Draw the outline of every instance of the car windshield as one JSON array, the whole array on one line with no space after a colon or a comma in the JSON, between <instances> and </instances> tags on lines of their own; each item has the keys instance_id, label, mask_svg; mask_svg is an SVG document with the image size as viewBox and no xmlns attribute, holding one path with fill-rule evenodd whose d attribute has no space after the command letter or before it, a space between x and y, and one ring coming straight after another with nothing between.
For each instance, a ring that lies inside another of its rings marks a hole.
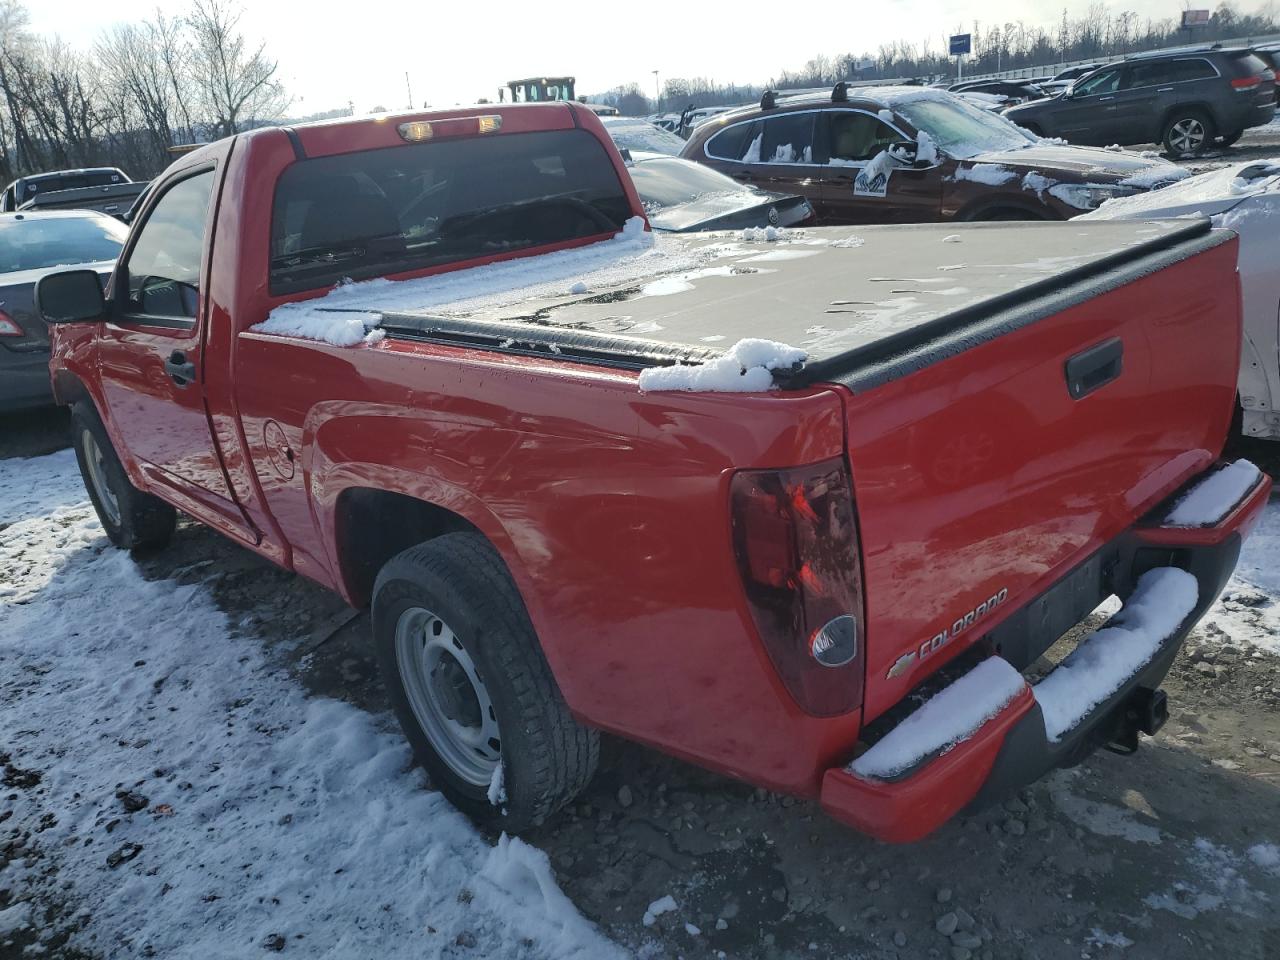
<instances>
[{"instance_id":1,"label":"car windshield","mask_svg":"<svg viewBox=\"0 0 1280 960\"><path fill-rule=\"evenodd\" d=\"M956 97L934 96L906 100L894 104L895 110L920 131L926 132L945 153L956 159L966 159L988 151L1023 149L1033 145L1035 139L1004 118L973 106Z\"/></svg>"},{"instance_id":2,"label":"car windshield","mask_svg":"<svg viewBox=\"0 0 1280 960\"><path fill-rule=\"evenodd\" d=\"M609 135L619 149L656 153L678 156L685 142L674 134L645 121L622 118L604 118L602 121Z\"/></svg>"},{"instance_id":3,"label":"car windshield","mask_svg":"<svg viewBox=\"0 0 1280 960\"><path fill-rule=\"evenodd\" d=\"M103 216L41 218L28 216L0 219L0 273L4 273L113 260L117 257L127 234L127 228L117 220Z\"/></svg>"},{"instance_id":4,"label":"car windshield","mask_svg":"<svg viewBox=\"0 0 1280 960\"><path fill-rule=\"evenodd\" d=\"M650 212L679 204L687 203L708 195L744 191L743 187L729 177L694 162L671 158L658 158L638 162L629 167L633 181L646 210Z\"/></svg>"}]
</instances>

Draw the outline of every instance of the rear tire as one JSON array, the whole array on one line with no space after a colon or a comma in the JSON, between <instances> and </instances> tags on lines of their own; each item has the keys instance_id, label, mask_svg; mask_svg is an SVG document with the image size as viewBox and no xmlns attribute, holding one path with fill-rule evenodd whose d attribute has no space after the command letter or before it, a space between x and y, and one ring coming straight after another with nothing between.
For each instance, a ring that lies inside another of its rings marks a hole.
<instances>
[{"instance_id":1,"label":"rear tire","mask_svg":"<svg viewBox=\"0 0 1280 960\"><path fill-rule=\"evenodd\" d=\"M72 409L73 445L87 492L109 540L117 547L136 551L162 548L171 539L176 523L176 511L167 503L136 488L129 479L95 408L87 401L80 401Z\"/></svg>"},{"instance_id":2,"label":"rear tire","mask_svg":"<svg viewBox=\"0 0 1280 960\"><path fill-rule=\"evenodd\" d=\"M448 534L407 549L389 561L378 575L373 598L374 640L381 673L403 731L435 785L460 810L481 824L513 834L540 824L577 795L591 779L598 761L599 734L573 720L543 654L519 594L500 556L480 534L467 532ZM493 772L500 765L504 796L494 804L488 799Z\"/></svg>"},{"instance_id":3,"label":"rear tire","mask_svg":"<svg viewBox=\"0 0 1280 960\"><path fill-rule=\"evenodd\" d=\"M1166 153L1174 159L1198 156L1215 141L1215 128L1212 119L1202 111L1197 109L1177 110L1170 115L1165 124L1162 140Z\"/></svg>"}]
</instances>

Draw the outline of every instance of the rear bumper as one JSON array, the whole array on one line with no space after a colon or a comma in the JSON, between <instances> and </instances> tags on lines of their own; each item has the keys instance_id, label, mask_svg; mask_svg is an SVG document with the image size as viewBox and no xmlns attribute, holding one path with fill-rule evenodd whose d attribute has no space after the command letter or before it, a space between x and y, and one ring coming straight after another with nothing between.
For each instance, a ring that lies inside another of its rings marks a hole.
<instances>
[{"instance_id":1,"label":"rear bumper","mask_svg":"<svg viewBox=\"0 0 1280 960\"><path fill-rule=\"evenodd\" d=\"M10 351L0 348L0 412L9 412L45 406L54 405L49 369L49 353L47 349L25 352Z\"/></svg>"},{"instance_id":2,"label":"rear bumper","mask_svg":"<svg viewBox=\"0 0 1280 960\"><path fill-rule=\"evenodd\" d=\"M966 807L1000 799L1055 768L1079 763L1100 745L1116 740L1118 731L1134 728L1133 705L1159 687L1189 632L1217 598L1233 572L1242 543L1266 507L1272 484L1264 473L1254 487L1211 527L1169 527L1149 520L1131 529L1117 541L1114 555L1121 566L1116 579L1116 592L1127 598L1143 573L1163 567L1177 567L1194 576L1197 590L1194 608L1158 645L1131 676L1055 739L1050 736L1034 688L1027 684L1001 708L966 737L903 774L886 780L859 776L843 766L826 770L819 797L824 810L832 817L886 842L911 842L924 837Z\"/></svg>"}]
</instances>

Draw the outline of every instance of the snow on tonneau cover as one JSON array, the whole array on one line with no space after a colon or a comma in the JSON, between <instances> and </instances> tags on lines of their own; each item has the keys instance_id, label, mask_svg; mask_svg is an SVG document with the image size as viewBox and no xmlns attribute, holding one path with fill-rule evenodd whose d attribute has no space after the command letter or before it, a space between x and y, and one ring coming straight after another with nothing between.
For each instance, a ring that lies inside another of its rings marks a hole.
<instances>
[{"instance_id":1,"label":"snow on tonneau cover","mask_svg":"<svg viewBox=\"0 0 1280 960\"><path fill-rule=\"evenodd\" d=\"M751 355L739 342L753 337L792 345L807 361L777 370L782 387L844 385L847 444L859 521L867 611L865 720L879 716L944 661L1091 557L1213 460L1227 428L1238 348L1238 307L1228 277L1234 261L1227 232L1209 232L1207 220L1154 222L941 225L815 229L783 232L774 240L723 234L689 239L632 234L591 247L399 283L359 283L275 312L261 330L288 321L295 333L336 310L353 311L360 331L378 324L388 337L448 342L632 369ZM1069 582L1077 620L1105 596L1100 562Z\"/></svg>"}]
</instances>

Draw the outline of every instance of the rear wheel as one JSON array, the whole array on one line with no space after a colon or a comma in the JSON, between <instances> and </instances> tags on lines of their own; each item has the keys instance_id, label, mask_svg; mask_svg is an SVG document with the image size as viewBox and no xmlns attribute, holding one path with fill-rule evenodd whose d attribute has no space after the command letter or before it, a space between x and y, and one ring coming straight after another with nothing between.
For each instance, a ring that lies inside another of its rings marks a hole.
<instances>
[{"instance_id":1,"label":"rear wheel","mask_svg":"<svg viewBox=\"0 0 1280 960\"><path fill-rule=\"evenodd\" d=\"M1213 122L1206 114L1198 110L1184 110L1173 113L1166 122L1162 139L1167 155L1177 158L1198 156L1213 142L1215 134Z\"/></svg>"},{"instance_id":2,"label":"rear wheel","mask_svg":"<svg viewBox=\"0 0 1280 960\"><path fill-rule=\"evenodd\" d=\"M373 598L374 637L379 666L401 726L432 781L459 809L478 822L514 833L537 825L578 794L593 775L598 759L599 735L573 720L542 653L522 601L500 557L482 536L470 532L449 534L410 548L390 560L379 575Z\"/></svg>"},{"instance_id":3,"label":"rear wheel","mask_svg":"<svg viewBox=\"0 0 1280 960\"><path fill-rule=\"evenodd\" d=\"M170 505L137 489L128 478L97 412L86 400L74 405L72 416L73 444L82 476L91 501L109 539L117 547L136 550L162 547L170 540L176 524L176 512Z\"/></svg>"}]
</instances>

